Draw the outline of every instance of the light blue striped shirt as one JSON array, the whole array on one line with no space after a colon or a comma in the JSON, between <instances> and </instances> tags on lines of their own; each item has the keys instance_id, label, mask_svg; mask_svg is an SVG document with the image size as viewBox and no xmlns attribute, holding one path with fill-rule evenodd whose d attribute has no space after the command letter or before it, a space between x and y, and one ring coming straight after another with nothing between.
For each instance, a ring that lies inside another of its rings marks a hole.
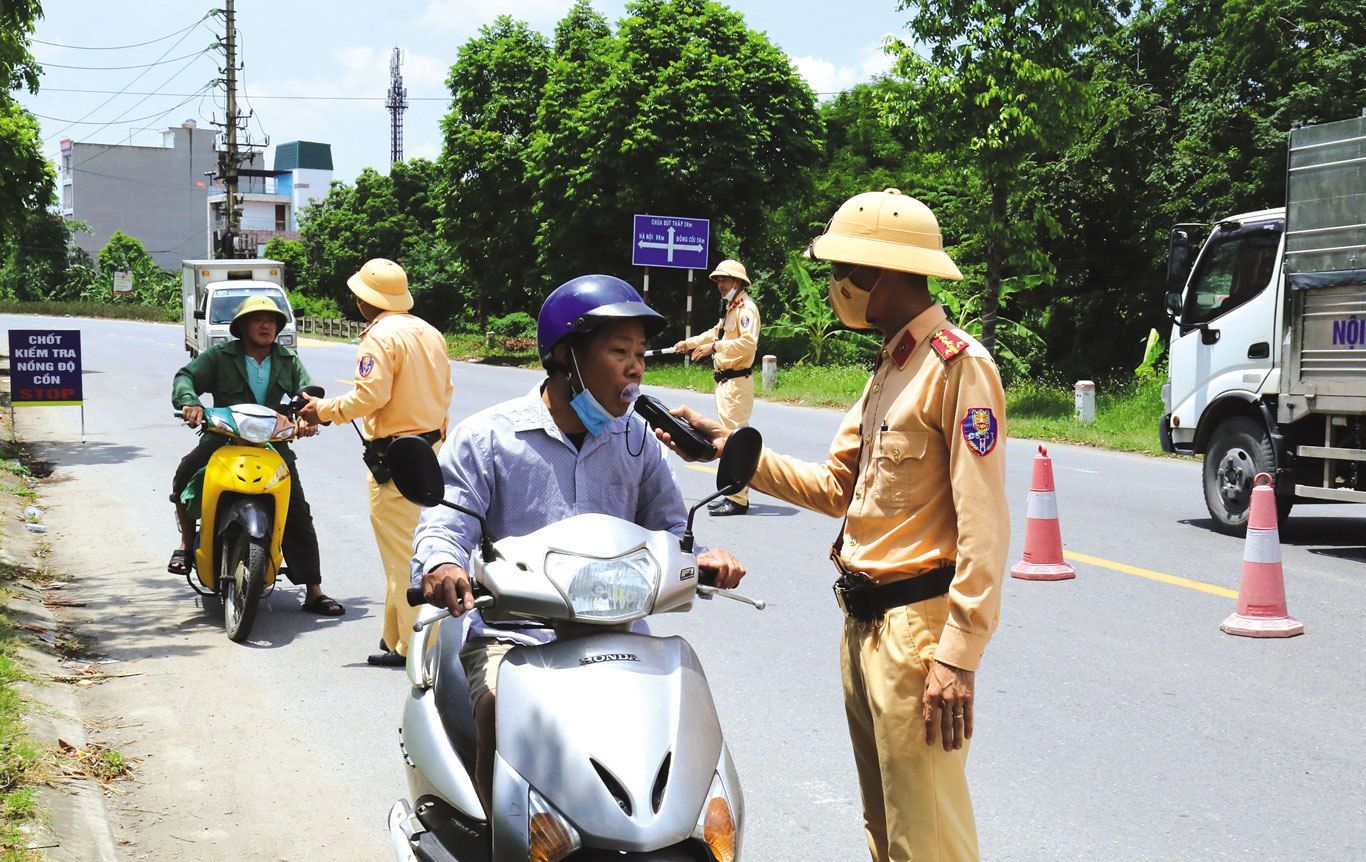
<instances>
[{"instance_id":1,"label":"light blue striped shirt","mask_svg":"<svg viewBox=\"0 0 1366 862\"><path fill-rule=\"evenodd\" d=\"M653 530L666 530L681 537L686 527L686 508L664 448L635 413L614 420L603 434L587 436L580 450L555 423L542 399L540 384L527 395L490 408L458 424L439 454L447 500L484 514L492 537L521 536L574 515L596 513L615 516ZM414 537L413 585L419 585L422 575L445 562L467 568L481 537L477 520L446 507L424 509ZM476 612L472 613L470 637L486 636L526 643L543 643L554 637L548 629L485 624Z\"/></svg>"}]
</instances>

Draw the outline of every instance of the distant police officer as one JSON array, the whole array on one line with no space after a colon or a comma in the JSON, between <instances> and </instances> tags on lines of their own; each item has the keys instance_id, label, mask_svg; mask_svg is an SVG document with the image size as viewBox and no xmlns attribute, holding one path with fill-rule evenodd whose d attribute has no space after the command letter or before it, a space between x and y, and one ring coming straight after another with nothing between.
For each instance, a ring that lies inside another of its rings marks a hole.
<instances>
[{"instance_id":1,"label":"distant police officer","mask_svg":"<svg viewBox=\"0 0 1366 862\"><path fill-rule=\"evenodd\" d=\"M974 674L996 622L1010 526L1004 492L1005 422L1000 375L986 350L968 334L950 325L928 292L926 276L958 281L961 273L944 251L936 218L921 202L890 189L853 197L837 211L824 234L812 241L807 256L834 264L829 298L841 321L852 328L881 330L886 339L862 398L846 416L823 464L806 463L765 449L752 485L765 493L846 520L831 554L838 572L836 598L846 617L841 643L845 702L864 805L867 842L876 862L958 862L980 858L964 769L973 725ZM690 411L678 412L724 445L725 431Z\"/></svg>"},{"instance_id":2,"label":"distant police officer","mask_svg":"<svg viewBox=\"0 0 1366 862\"><path fill-rule=\"evenodd\" d=\"M731 430L748 424L753 410L754 388L752 369L755 360L760 329L760 318L757 306L746 291L750 283L745 267L737 260L722 260L710 276L726 304L725 313L716 326L675 345L675 352L691 352L693 360L700 360L709 355L713 357L716 402L718 417L723 428ZM748 491L721 500L708 507L713 516L743 515L748 509Z\"/></svg>"},{"instance_id":3,"label":"distant police officer","mask_svg":"<svg viewBox=\"0 0 1366 862\"><path fill-rule=\"evenodd\" d=\"M452 392L449 361L444 336L431 325L407 312L413 304L405 272L398 264L385 259L372 259L347 281L362 314L369 323L361 335L353 390L337 398L312 399L302 414L311 421L347 422L363 418L371 520L387 579L381 651L367 658L372 665L403 666L416 610L407 604L413 537L421 508L403 498L390 480L382 458L392 438L402 435L421 435L436 447L444 437Z\"/></svg>"}]
</instances>

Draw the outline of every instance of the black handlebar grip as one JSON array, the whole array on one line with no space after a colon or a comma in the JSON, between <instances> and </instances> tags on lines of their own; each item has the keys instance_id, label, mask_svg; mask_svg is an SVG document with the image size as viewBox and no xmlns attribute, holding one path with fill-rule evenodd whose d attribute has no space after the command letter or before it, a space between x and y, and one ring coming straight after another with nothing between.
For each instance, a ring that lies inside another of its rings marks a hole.
<instances>
[{"instance_id":1,"label":"black handlebar grip","mask_svg":"<svg viewBox=\"0 0 1366 862\"><path fill-rule=\"evenodd\" d=\"M406 595L407 601L409 605L415 607L423 605L425 601L422 589L417 587L412 587L407 590Z\"/></svg>"},{"instance_id":2,"label":"black handlebar grip","mask_svg":"<svg viewBox=\"0 0 1366 862\"><path fill-rule=\"evenodd\" d=\"M717 574L715 570L699 570L698 581L699 585L710 587L717 587Z\"/></svg>"}]
</instances>

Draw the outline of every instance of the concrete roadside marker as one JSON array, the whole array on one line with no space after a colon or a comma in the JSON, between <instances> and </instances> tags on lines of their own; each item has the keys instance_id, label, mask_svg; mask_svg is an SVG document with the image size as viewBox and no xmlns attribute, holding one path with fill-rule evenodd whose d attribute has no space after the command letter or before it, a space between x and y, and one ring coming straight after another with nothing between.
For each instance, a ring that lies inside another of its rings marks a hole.
<instances>
[{"instance_id":1,"label":"concrete roadside marker","mask_svg":"<svg viewBox=\"0 0 1366 862\"><path fill-rule=\"evenodd\" d=\"M1236 611L1224 620L1220 627L1226 633L1242 636L1263 638L1295 636L1304 633L1303 623L1288 615L1272 476L1263 472L1255 477L1250 509L1243 564Z\"/></svg>"},{"instance_id":2,"label":"concrete roadside marker","mask_svg":"<svg viewBox=\"0 0 1366 862\"><path fill-rule=\"evenodd\" d=\"M1027 522L1023 559L1010 569L1012 577L1027 580L1062 580L1075 578L1075 569L1064 560L1051 459L1041 444L1033 462L1033 473L1027 507Z\"/></svg>"}]
</instances>

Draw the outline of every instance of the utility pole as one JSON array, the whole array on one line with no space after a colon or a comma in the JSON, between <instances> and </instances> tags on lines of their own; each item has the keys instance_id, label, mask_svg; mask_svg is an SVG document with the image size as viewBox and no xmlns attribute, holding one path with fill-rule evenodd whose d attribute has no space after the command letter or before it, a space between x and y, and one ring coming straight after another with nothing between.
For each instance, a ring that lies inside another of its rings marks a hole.
<instances>
[{"instance_id":1,"label":"utility pole","mask_svg":"<svg viewBox=\"0 0 1366 862\"><path fill-rule=\"evenodd\" d=\"M239 170L241 162L237 136L240 120L237 107L237 76L238 66L234 0L225 0L225 45L226 61L224 82L226 94L226 117L222 125L225 135L224 147L219 153L219 165L218 178L225 184L226 196L224 212L225 225L217 244L217 257L230 259L238 256L241 226L238 207L239 199Z\"/></svg>"},{"instance_id":2,"label":"utility pole","mask_svg":"<svg viewBox=\"0 0 1366 862\"><path fill-rule=\"evenodd\" d=\"M399 48L395 47L392 52L390 65L391 81L385 105L391 114L391 164L403 161L403 113L408 107L407 93L403 83L401 71L402 56Z\"/></svg>"}]
</instances>

